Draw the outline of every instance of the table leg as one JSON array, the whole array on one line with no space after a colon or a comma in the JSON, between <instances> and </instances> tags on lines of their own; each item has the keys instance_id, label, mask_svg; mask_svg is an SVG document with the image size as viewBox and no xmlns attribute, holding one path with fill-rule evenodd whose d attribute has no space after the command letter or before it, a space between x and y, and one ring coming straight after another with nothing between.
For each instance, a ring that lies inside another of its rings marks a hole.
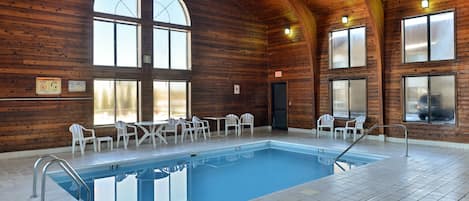
<instances>
[{"instance_id":1,"label":"table leg","mask_svg":"<svg viewBox=\"0 0 469 201\"><path fill-rule=\"evenodd\" d=\"M166 140L161 134L161 132L164 126L162 125L161 125L158 127L159 128L155 130L154 128L153 131L154 129L153 135L154 133L153 138L155 135L166 144L168 144ZM156 126L154 127L156 128Z\"/></svg>"},{"instance_id":2,"label":"table leg","mask_svg":"<svg viewBox=\"0 0 469 201\"><path fill-rule=\"evenodd\" d=\"M138 143L139 145L142 144L145 139L151 136L151 134L145 127L138 125L138 127L139 127L144 131L144 135L139 139Z\"/></svg>"},{"instance_id":3,"label":"table leg","mask_svg":"<svg viewBox=\"0 0 469 201\"><path fill-rule=\"evenodd\" d=\"M217 119L217 133L219 137L220 135L220 121L221 120Z\"/></svg>"}]
</instances>

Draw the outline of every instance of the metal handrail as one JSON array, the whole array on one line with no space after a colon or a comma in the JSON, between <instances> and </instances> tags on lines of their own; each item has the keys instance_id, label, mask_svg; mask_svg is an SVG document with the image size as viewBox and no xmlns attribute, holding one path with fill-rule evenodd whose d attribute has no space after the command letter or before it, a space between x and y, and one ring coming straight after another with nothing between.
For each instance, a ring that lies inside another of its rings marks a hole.
<instances>
[{"instance_id":1,"label":"metal handrail","mask_svg":"<svg viewBox=\"0 0 469 201\"><path fill-rule=\"evenodd\" d=\"M375 124L369 129L365 131L363 135L362 135L348 147L340 154L336 157L334 163L340 168L344 171L346 170L337 162L337 161L356 144L366 136L372 131L378 128L385 128L398 127L403 129L404 130L405 138L406 151L405 152L405 157L408 157L408 131L406 126L401 124L382 125Z\"/></svg>"},{"instance_id":2,"label":"metal handrail","mask_svg":"<svg viewBox=\"0 0 469 201\"><path fill-rule=\"evenodd\" d=\"M87 192L87 201L91 201L91 192L89 187L71 165L65 160L57 157L53 155L46 155L41 157L36 161L34 165L33 186L33 195L30 197L34 198L37 197L37 190L36 192L37 184L37 171L38 167L41 163L43 161L46 159L51 158L51 160L45 164L42 171L41 186L41 201L45 201L45 195L46 177L46 173L49 167L54 164L57 163L72 179L79 187L78 192L78 198L81 199L81 187L84 187Z\"/></svg>"}]
</instances>

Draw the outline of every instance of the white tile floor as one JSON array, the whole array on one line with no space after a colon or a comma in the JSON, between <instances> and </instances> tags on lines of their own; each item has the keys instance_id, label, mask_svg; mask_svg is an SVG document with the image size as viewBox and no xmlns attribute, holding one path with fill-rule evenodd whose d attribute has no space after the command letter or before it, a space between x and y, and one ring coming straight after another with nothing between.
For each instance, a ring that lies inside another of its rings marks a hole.
<instances>
[{"instance_id":1,"label":"white tile floor","mask_svg":"<svg viewBox=\"0 0 469 201\"><path fill-rule=\"evenodd\" d=\"M364 152L390 156L390 158L351 170L347 172L330 176L255 199L255 201L314 201L318 200L327 201L342 200L359 201L366 200L370 201L417 200L440 200L445 201L454 200L469 201L469 150L455 149L415 145L410 145L409 159L404 157L404 145L365 140L351 150L351 152ZM250 142L269 139L319 146L342 150L346 148L351 142L323 137L319 139L307 134L279 131L275 132L261 131L257 130L254 139L246 134L240 138L231 136L227 138L221 137L215 137L210 140L176 145L172 144L159 146L154 150L151 145L145 145L135 149L132 145L128 150L116 149L112 151L104 150L100 153L87 152L83 157L78 154L74 157L69 153L61 153L56 155L70 161L73 166L77 168L93 165L147 157L162 157L174 154L194 152ZM32 182L32 165L37 157L30 157L4 160L0 160L0 201L10 201L39 200L37 199L30 199ZM74 200L53 182L48 180L47 200L58 201Z\"/></svg>"}]
</instances>

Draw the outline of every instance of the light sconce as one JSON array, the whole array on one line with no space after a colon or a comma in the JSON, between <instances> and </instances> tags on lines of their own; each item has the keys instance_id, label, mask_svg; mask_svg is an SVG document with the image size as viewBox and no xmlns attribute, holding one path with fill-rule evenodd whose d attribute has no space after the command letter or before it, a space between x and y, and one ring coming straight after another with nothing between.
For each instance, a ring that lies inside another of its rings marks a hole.
<instances>
[{"instance_id":1,"label":"light sconce","mask_svg":"<svg viewBox=\"0 0 469 201\"><path fill-rule=\"evenodd\" d=\"M284 32L285 35L289 35L293 32L292 31L289 25L285 27Z\"/></svg>"},{"instance_id":2,"label":"light sconce","mask_svg":"<svg viewBox=\"0 0 469 201\"><path fill-rule=\"evenodd\" d=\"M349 19L348 20L348 16L343 16L341 21L342 21L343 24L347 24Z\"/></svg>"},{"instance_id":3,"label":"light sconce","mask_svg":"<svg viewBox=\"0 0 469 201\"><path fill-rule=\"evenodd\" d=\"M424 8L428 8L429 6L429 0L422 0L421 3L421 7Z\"/></svg>"}]
</instances>

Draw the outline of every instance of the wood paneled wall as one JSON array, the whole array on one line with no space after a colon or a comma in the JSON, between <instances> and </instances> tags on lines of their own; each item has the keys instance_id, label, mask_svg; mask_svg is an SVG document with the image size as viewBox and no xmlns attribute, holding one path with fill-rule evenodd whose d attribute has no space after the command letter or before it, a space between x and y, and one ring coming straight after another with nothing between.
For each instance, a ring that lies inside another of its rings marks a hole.
<instances>
[{"instance_id":1,"label":"wood paneled wall","mask_svg":"<svg viewBox=\"0 0 469 201\"><path fill-rule=\"evenodd\" d=\"M379 119L381 114L380 110L379 95L380 88L378 82L376 55L376 42L374 36L374 31L371 25L371 18L368 13L367 6L364 1L350 1L346 3L340 1L330 4L331 12L323 13L318 17L320 22L318 29L318 42L319 54L318 58L320 63L319 77L320 81L319 88L319 112L318 116L327 113L332 114L330 80L346 79L367 78L367 118L366 125L369 127L374 124L379 123ZM366 33L367 61L365 67L358 67L343 69L329 69L329 32L358 26L366 26ZM342 16L348 16L349 20L348 24L342 24L341 19ZM344 119L338 119L336 122L337 126L346 124Z\"/></svg>"},{"instance_id":2,"label":"wood paneled wall","mask_svg":"<svg viewBox=\"0 0 469 201\"><path fill-rule=\"evenodd\" d=\"M456 74L456 88L457 92L456 117L456 125L447 126L416 123L405 123L409 129L409 134L411 138L448 141L463 142L469 142L469 102L467 101L469 97L469 88L466 86L469 81L468 67L469 63L469 39L467 36L469 32L469 2L464 0L450 0L430 1L430 7L426 9L420 7L419 1L406 1L392 0L384 2L385 8L385 88L385 121L387 124L394 123L402 123L403 109L403 97L401 83L402 76L410 75L452 73ZM430 62L403 64L401 57L402 53L401 48L401 22L402 18L411 16L422 15L428 13L441 11L455 8L456 20L456 60L450 61ZM391 136L402 137L399 131L391 131L387 133Z\"/></svg>"},{"instance_id":3,"label":"wood paneled wall","mask_svg":"<svg viewBox=\"0 0 469 201\"><path fill-rule=\"evenodd\" d=\"M187 4L192 20L192 72L186 73L151 70L151 65L144 65L142 69L95 68L91 64L91 31L92 1L72 0L64 1L42 0L32 1L28 0L0 1L0 98L29 98L38 97L35 93L35 76L62 77L62 95L52 97L69 97L92 98L93 94L92 80L96 77L142 79L142 103L144 120L152 120L152 79L158 78L177 79L192 79L192 113L200 116L247 112L255 114L256 126L267 125L267 102L266 49L267 43L266 26L248 13L234 1L190 0ZM69 101L0 101L0 152L25 150L66 146L70 145L71 137L67 127L72 123L81 123L88 127L93 127L93 100ZM87 80L87 93L68 93L66 88L67 80ZM98 135L114 135L114 129L97 129ZM152 51L152 45L144 42L142 52L149 55ZM241 88L241 95L233 95L233 84L239 84ZM152 0L143 0L148 3Z\"/></svg>"}]
</instances>

